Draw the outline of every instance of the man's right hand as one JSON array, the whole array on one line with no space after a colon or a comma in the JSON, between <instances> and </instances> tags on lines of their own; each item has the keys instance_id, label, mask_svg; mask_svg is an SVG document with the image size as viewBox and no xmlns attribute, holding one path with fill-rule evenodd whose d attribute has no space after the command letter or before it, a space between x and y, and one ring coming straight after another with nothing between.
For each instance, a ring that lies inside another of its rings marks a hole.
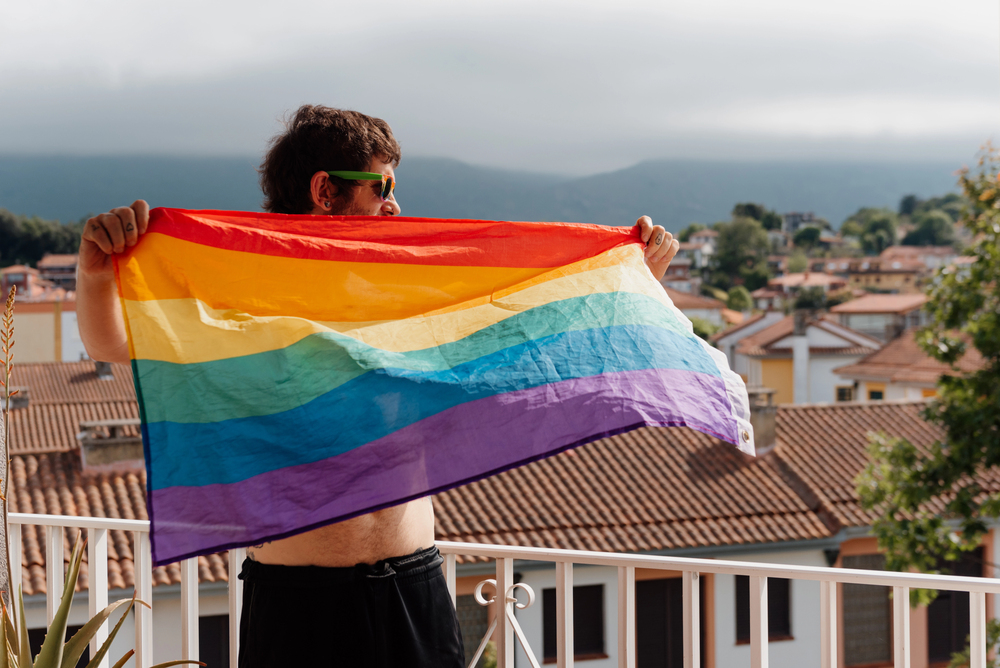
<instances>
[{"instance_id":1,"label":"man's right hand","mask_svg":"<svg viewBox=\"0 0 1000 668\"><path fill-rule=\"evenodd\" d=\"M124 251L137 243L140 236L145 233L149 220L149 205L143 200L137 200L129 207L120 207L87 220L80 244L78 268L81 275L97 276L113 274L113 255Z\"/></svg>"}]
</instances>

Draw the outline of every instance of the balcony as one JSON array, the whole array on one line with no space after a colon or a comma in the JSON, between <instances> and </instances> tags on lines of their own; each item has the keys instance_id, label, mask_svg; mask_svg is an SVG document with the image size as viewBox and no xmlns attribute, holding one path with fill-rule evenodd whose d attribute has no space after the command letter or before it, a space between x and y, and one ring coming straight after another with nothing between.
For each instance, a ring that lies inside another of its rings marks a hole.
<instances>
[{"instance_id":1,"label":"balcony","mask_svg":"<svg viewBox=\"0 0 1000 668\"><path fill-rule=\"evenodd\" d=\"M986 594L1000 594L1000 579L959 577L688 558L518 547L439 541L438 546L445 558L444 572L455 600L458 556L495 561L495 577L485 577L476 590L477 602L493 607L493 623L477 649L482 650L491 635L496 641L498 667L514 667L515 648L519 645L531 666L539 668L538 647L532 647L517 612L539 604L532 587L515 581L514 562L554 565L556 577L556 667L567 668L574 666L573 601L574 566L614 567L618 572L615 657L620 668L636 667L636 570L681 572L683 597L683 668L700 666L699 589L702 574L747 575L750 583L750 667L768 667L768 578L780 578L820 583L820 656L822 668L838 667L838 584L845 583L891 587L895 601L908 601L910 588L938 589L970 593L971 668L985 668ZM141 599L152 602L152 572L148 521L12 513L10 517L12 570L15 588L20 585L22 527L32 525L44 530L46 559L46 614L51 620L63 588L63 562L66 528L87 530L90 587L87 593L90 615L107 605L108 531L130 532L133 536L136 590ZM180 645L168 658L198 658L199 591L197 558L180 563ZM135 667L144 668L153 664L153 632L176 634L177 629L154 628L152 611L138 606L135 611ZM895 668L910 668L910 605L897 605L893 607L893 655ZM228 595L230 667L237 667L239 618L242 604L242 586L229 586ZM237 548L229 552L229 573L238 572L246 551ZM106 627L93 639L91 653L108 637Z\"/></svg>"}]
</instances>

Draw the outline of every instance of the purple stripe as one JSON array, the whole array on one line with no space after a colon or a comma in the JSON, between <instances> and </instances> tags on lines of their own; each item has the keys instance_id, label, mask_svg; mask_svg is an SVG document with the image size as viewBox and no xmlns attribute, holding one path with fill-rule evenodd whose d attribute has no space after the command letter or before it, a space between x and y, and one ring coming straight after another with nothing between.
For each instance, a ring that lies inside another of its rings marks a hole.
<instances>
[{"instance_id":1,"label":"purple stripe","mask_svg":"<svg viewBox=\"0 0 1000 668\"><path fill-rule=\"evenodd\" d=\"M276 539L465 484L612 434L646 426L686 426L736 444L736 427L723 378L690 371L658 369L613 373L566 381L490 397L456 406L353 450L322 461L275 470L236 483L189 487L172 487L150 492L154 562L158 565L197 555Z\"/></svg>"}]
</instances>

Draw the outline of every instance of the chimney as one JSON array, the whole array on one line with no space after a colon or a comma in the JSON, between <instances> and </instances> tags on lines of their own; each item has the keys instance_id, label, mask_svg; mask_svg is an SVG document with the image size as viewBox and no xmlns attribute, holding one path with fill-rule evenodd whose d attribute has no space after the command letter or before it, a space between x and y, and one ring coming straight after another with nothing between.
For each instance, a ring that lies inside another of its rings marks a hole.
<instances>
[{"instance_id":1,"label":"chimney","mask_svg":"<svg viewBox=\"0 0 1000 668\"><path fill-rule=\"evenodd\" d=\"M809 365L810 357L807 330L813 312L808 309L796 309L793 314L794 326L792 341L793 365L793 402L796 404L809 403Z\"/></svg>"},{"instance_id":2,"label":"chimney","mask_svg":"<svg viewBox=\"0 0 1000 668\"><path fill-rule=\"evenodd\" d=\"M80 431L76 437L80 443L82 468L86 472L106 472L140 470L144 467L144 456L139 419L111 419L109 420L87 421L80 422Z\"/></svg>"},{"instance_id":3,"label":"chimney","mask_svg":"<svg viewBox=\"0 0 1000 668\"><path fill-rule=\"evenodd\" d=\"M760 386L747 387L750 409L750 421L754 431L755 449L758 456L766 454L773 448L776 442L776 417L777 407L773 402L773 396L777 390Z\"/></svg>"},{"instance_id":4,"label":"chimney","mask_svg":"<svg viewBox=\"0 0 1000 668\"><path fill-rule=\"evenodd\" d=\"M111 363L107 362L95 361L95 372L99 380L114 380L114 376Z\"/></svg>"},{"instance_id":5,"label":"chimney","mask_svg":"<svg viewBox=\"0 0 1000 668\"><path fill-rule=\"evenodd\" d=\"M30 395L29 388L25 386L23 387L11 387L11 392L17 392L10 397L10 406L11 410L27 408L30 402ZM0 393L0 401L5 409L7 404L7 393Z\"/></svg>"}]
</instances>

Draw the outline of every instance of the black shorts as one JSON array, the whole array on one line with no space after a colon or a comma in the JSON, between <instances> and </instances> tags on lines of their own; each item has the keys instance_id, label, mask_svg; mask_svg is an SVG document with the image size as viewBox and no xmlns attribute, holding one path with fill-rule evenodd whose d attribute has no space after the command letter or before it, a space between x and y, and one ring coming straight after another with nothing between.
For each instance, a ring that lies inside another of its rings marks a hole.
<instances>
[{"instance_id":1,"label":"black shorts","mask_svg":"<svg viewBox=\"0 0 1000 668\"><path fill-rule=\"evenodd\" d=\"M300 567L263 564L247 559L239 576L244 582L244 596L240 632L240 668L280 668L286 666L407 667L464 668L463 642L455 611L441 567L443 560L435 546L404 557L391 558L372 565L362 564L346 568Z\"/></svg>"}]
</instances>

